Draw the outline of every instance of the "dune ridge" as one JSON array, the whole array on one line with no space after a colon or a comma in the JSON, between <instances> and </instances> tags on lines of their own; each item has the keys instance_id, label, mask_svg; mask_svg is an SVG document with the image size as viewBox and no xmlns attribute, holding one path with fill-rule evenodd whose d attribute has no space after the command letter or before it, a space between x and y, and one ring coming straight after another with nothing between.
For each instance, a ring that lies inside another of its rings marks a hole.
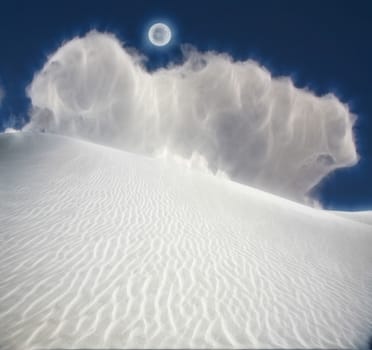
<instances>
[{"instance_id":1,"label":"dune ridge","mask_svg":"<svg viewBox=\"0 0 372 350\"><path fill-rule=\"evenodd\" d=\"M321 210L313 209L249 187L183 168L173 163L132 154L104 146L55 135L22 132L0 135L0 348L6 350L46 348L190 348L279 348L356 348L365 346L372 328L372 228L369 213L364 223Z\"/></svg>"}]
</instances>

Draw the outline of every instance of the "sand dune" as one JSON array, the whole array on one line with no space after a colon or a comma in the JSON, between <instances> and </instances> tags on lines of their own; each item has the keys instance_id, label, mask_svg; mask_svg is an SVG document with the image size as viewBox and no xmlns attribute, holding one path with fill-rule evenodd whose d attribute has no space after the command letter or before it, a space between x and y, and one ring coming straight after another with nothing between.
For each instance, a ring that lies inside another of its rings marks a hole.
<instances>
[{"instance_id":1,"label":"sand dune","mask_svg":"<svg viewBox=\"0 0 372 350\"><path fill-rule=\"evenodd\" d=\"M372 211L360 211L358 212L335 212L336 215L352 220L367 224L372 225Z\"/></svg>"},{"instance_id":2,"label":"sand dune","mask_svg":"<svg viewBox=\"0 0 372 350\"><path fill-rule=\"evenodd\" d=\"M0 135L0 349L67 348L139 348L237 347L354 348L363 346L372 332L372 234L371 215L367 213L361 222L320 210L316 210L230 181L185 169L180 166L65 137L42 134L15 133Z\"/></svg>"}]
</instances>

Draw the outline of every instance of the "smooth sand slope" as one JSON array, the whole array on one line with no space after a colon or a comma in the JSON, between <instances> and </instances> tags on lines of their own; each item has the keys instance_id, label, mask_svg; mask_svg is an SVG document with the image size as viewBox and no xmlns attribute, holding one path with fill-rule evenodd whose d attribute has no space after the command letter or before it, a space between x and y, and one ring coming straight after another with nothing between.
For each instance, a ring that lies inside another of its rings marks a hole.
<instances>
[{"instance_id":1,"label":"smooth sand slope","mask_svg":"<svg viewBox=\"0 0 372 350\"><path fill-rule=\"evenodd\" d=\"M365 223L324 211L312 209L236 183L192 171L178 165L130 154L102 146L55 135L16 133L0 135L0 348L13 350L37 348L214 347L279 347L354 348L364 346L372 332L372 228L370 218L364 218Z\"/></svg>"}]
</instances>

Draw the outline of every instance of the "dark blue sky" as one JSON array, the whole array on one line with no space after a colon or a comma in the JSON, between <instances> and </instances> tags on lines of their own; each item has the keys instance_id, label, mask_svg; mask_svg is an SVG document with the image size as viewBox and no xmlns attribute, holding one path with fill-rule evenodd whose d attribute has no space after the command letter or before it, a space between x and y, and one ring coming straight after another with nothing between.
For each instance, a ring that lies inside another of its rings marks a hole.
<instances>
[{"instance_id":1,"label":"dark blue sky","mask_svg":"<svg viewBox=\"0 0 372 350\"><path fill-rule=\"evenodd\" d=\"M13 122L10 116L15 116L17 128L27 119L28 100L25 95L25 88L32 79L34 72L42 67L47 55L52 52L64 41L94 28L113 32L124 41L148 55L150 69L180 57L179 43L190 43L202 50L211 49L230 53L236 59L253 58L268 68L274 76L290 75L298 87L308 87L319 95L332 92L349 105L358 118L355 128L356 139L361 160L356 167L339 170L328 177L315 191L316 195L327 208L348 209L372 209L372 1L306 1L205 1L138 1L21 1L9 0L2 3L0 14L0 84L5 88L7 95L0 112L0 131ZM169 20L177 31L177 40L174 46L167 51L157 52L149 51L143 40L144 31L150 22L157 19Z\"/></svg>"}]
</instances>

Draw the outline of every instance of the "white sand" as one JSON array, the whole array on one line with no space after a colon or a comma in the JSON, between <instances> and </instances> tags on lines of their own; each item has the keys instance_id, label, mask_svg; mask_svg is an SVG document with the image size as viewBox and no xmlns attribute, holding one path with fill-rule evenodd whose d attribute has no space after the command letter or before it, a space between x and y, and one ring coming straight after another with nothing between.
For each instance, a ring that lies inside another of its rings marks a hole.
<instances>
[{"instance_id":1,"label":"white sand","mask_svg":"<svg viewBox=\"0 0 372 350\"><path fill-rule=\"evenodd\" d=\"M303 206L236 183L184 169L179 166L64 137L40 134L15 133L0 135L0 349L63 348L187 347L271 347L354 348L363 346L372 332L372 229L370 213L365 214L361 220Z\"/></svg>"}]
</instances>

